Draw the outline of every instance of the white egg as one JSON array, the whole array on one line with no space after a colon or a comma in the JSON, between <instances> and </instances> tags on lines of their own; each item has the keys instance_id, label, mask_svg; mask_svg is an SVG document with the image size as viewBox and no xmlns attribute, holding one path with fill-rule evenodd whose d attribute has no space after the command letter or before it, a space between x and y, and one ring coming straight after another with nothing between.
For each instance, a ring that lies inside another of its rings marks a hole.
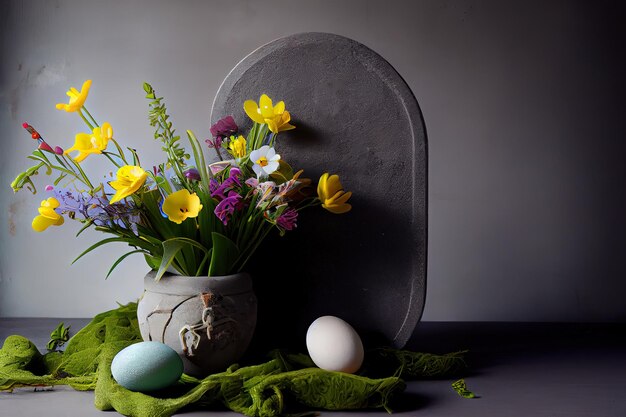
<instances>
[{"instance_id":1,"label":"white egg","mask_svg":"<svg viewBox=\"0 0 626 417\"><path fill-rule=\"evenodd\" d=\"M309 326L306 337L306 343L309 354L314 363L320 368L331 371L339 371L349 373L354 373L359 370L362 364L364 356L364 351L362 342L356 331L346 321L334 316L324 316L317 319Z\"/></svg>"}]
</instances>

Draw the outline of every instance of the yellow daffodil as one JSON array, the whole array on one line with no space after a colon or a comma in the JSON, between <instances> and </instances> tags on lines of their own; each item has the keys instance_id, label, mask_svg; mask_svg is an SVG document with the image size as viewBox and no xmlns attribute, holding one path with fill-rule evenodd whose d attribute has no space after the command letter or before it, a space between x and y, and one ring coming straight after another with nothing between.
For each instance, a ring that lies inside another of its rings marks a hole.
<instances>
[{"instance_id":1,"label":"yellow daffodil","mask_svg":"<svg viewBox=\"0 0 626 417\"><path fill-rule=\"evenodd\" d=\"M57 104L56 107L59 110L64 110L67 112L76 112L82 108L87 98L92 81L88 80L83 83L80 93L75 87L71 87L66 93L69 98L69 104L61 103Z\"/></svg>"},{"instance_id":2,"label":"yellow daffodil","mask_svg":"<svg viewBox=\"0 0 626 417\"><path fill-rule=\"evenodd\" d=\"M178 224L182 223L186 219L190 217L192 218L197 217L200 211L203 207L198 196L194 193L192 194L186 189L182 189L167 196L164 201L162 207L163 212L167 215L170 220Z\"/></svg>"},{"instance_id":3,"label":"yellow daffodil","mask_svg":"<svg viewBox=\"0 0 626 417\"><path fill-rule=\"evenodd\" d=\"M285 110L285 104L282 100L274 106L271 99L266 95L264 94L260 96L259 105L253 100L246 100L244 103L244 109L247 115L254 121L260 124L267 124L271 132L276 133L283 131L294 129L296 127L288 123L291 121L289 112Z\"/></svg>"},{"instance_id":4,"label":"yellow daffodil","mask_svg":"<svg viewBox=\"0 0 626 417\"><path fill-rule=\"evenodd\" d=\"M236 158L242 158L246 156L246 141L244 137L240 135L238 138L230 141L229 146L230 153Z\"/></svg>"},{"instance_id":5,"label":"yellow daffodil","mask_svg":"<svg viewBox=\"0 0 626 417\"><path fill-rule=\"evenodd\" d=\"M105 123L100 127L93 128L93 134L80 133L75 136L75 144L63 153L68 154L74 151L79 151L78 155L73 159L77 162L82 162L85 158L91 154L101 154L107 147L109 141L113 135L113 131L111 126L109 123Z\"/></svg>"},{"instance_id":6,"label":"yellow daffodil","mask_svg":"<svg viewBox=\"0 0 626 417\"><path fill-rule=\"evenodd\" d=\"M324 173L321 177L319 181L317 190L319 198L322 203L322 207L334 214L342 214L351 210L351 205L346 203L353 193L351 192L344 192L338 176L339 175L329 175L328 173Z\"/></svg>"},{"instance_id":7,"label":"yellow daffodil","mask_svg":"<svg viewBox=\"0 0 626 417\"><path fill-rule=\"evenodd\" d=\"M56 213L54 209L60 206L59 202L55 197L51 197L46 200L42 201L38 210L40 214L34 218L32 222L32 228L37 232L42 232L52 225L59 226L64 223L64 218L60 214Z\"/></svg>"},{"instance_id":8,"label":"yellow daffodil","mask_svg":"<svg viewBox=\"0 0 626 417\"><path fill-rule=\"evenodd\" d=\"M112 188L115 188L116 192L110 201L110 205L125 198L136 192L145 182L147 178L147 174L141 167L137 166L125 165L118 169L116 176L116 180L109 182Z\"/></svg>"}]
</instances>

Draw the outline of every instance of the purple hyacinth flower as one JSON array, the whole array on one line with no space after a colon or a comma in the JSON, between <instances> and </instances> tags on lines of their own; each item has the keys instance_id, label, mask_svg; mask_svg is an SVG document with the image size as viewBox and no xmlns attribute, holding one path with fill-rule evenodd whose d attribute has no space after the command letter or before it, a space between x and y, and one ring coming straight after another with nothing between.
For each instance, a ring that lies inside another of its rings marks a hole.
<instances>
[{"instance_id":1,"label":"purple hyacinth flower","mask_svg":"<svg viewBox=\"0 0 626 417\"><path fill-rule=\"evenodd\" d=\"M237 133L238 127L235 122L232 116L226 116L215 123L210 129L210 131L214 138L220 138L220 144L222 138L228 137ZM216 143L215 144L217 146L221 146Z\"/></svg>"},{"instance_id":2,"label":"purple hyacinth flower","mask_svg":"<svg viewBox=\"0 0 626 417\"><path fill-rule=\"evenodd\" d=\"M226 226L232 215L237 209L241 207L240 201L242 197L234 191L230 191L227 197L219 203L216 207L214 211L215 214L220 220Z\"/></svg>"},{"instance_id":3,"label":"purple hyacinth flower","mask_svg":"<svg viewBox=\"0 0 626 417\"><path fill-rule=\"evenodd\" d=\"M288 208L277 218L276 223L279 227L285 230L289 231L294 230L292 229L296 227L296 223L298 215L298 211L292 208Z\"/></svg>"}]
</instances>

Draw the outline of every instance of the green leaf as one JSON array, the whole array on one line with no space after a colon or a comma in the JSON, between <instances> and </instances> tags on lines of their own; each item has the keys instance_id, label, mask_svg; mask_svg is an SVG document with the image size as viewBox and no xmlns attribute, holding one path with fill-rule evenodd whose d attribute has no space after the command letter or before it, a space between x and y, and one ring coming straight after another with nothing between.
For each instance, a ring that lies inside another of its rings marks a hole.
<instances>
[{"instance_id":1,"label":"green leaf","mask_svg":"<svg viewBox=\"0 0 626 417\"><path fill-rule=\"evenodd\" d=\"M202 149L198 140L194 134L191 130L187 130L187 135L191 145L194 156L196 167L200 175L202 184L205 190L209 192L210 188L209 183L210 179L210 175L208 171L205 159L203 153Z\"/></svg>"},{"instance_id":2,"label":"green leaf","mask_svg":"<svg viewBox=\"0 0 626 417\"><path fill-rule=\"evenodd\" d=\"M278 185L283 183L293 178L293 170L291 166L286 162L281 159L277 162L279 162L279 166L278 170L274 171L270 176L276 183Z\"/></svg>"},{"instance_id":3,"label":"green leaf","mask_svg":"<svg viewBox=\"0 0 626 417\"><path fill-rule=\"evenodd\" d=\"M235 263L239 256L239 249L233 241L227 237L214 231L212 234L213 248L211 256L211 261L208 274L210 276L218 276L227 275L233 272L232 270Z\"/></svg>"},{"instance_id":4,"label":"green leaf","mask_svg":"<svg viewBox=\"0 0 626 417\"><path fill-rule=\"evenodd\" d=\"M153 99L155 99L154 91L151 85L146 82L143 83L143 88L146 93L146 98Z\"/></svg>"},{"instance_id":5,"label":"green leaf","mask_svg":"<svg viewBox=\"0 0 626 417\"><path fill-rule=\"evenodd\" d=\"M161 262L161 258L144 253L144 257L149 267L153 270L158 270L159 267Z\"/></svg>"},{"instance_id":6,"label":"green leaf","mask_svg":"<svg viewBox=\"0 0 626 417\"><path fill-rule=\"evenodd\" d=\"M46 163L35 158L31 158L30 155L28 158L37 160L40 163L36 165L29 168L24 172L20 173L14 180L11 184L12 189L16 192L25 187L30 188L34 195L36 193L36 189L30 177L38 174L39 169L41 169ZM51 168L47 167L47 171Z\"/></svg>"},{"instance_id":7,"label":"green leaf","mask_svg":"<svg viewBox=\"0 0 626 417\"><path fill-rule=\"evenodd\" d=\"M211 248L205 255L202 260L197 269L196 272L195 276L199 276L201 275L205 265L210 258L213 250L213 248Z\"/></svg>"},{"instance_id":8,"label":"green leaf","mask_svg":"<svg viewBox=\"0 0 626 417\"><path fill-rule=\"evenodd\" d=\"M452 383L452 388L462 397L470 399L473 398L479 398L474 393L468 390L465 382L464 379L460 379Z\"/></svg>"},{"instance_id":9,"label":"green leaf","mask_svg":"<svg viewBox=\"0 0 626 417\"><path fill-rule=\"evenodd\" d=\"M94 221L93 219L89 219L81 228L77 233L76 236L77 237L85 230L90 226L92 225Z\"/></svg>"},{"instance_id":10,"label":"green leaf","mask_svg":"<svg viewBox=\"0 0 626 417\"><path fill-rule=\"evenodd\" d=\"M201 201L203 208L198 217L198 231L200 242L206 247L212 247L212 238L211 233L214 232L219 232L218 233L224 229L223 225L219 219L215 216L214 211L216 204L215 200L211 197L209 192L200 191L198 195Z\"/></svg>"},{"instance_id":11,"label":"green leaf","mask_svg":"<svg viewBox=\"0 0 626 417\"><path fill-rule=\"evenodd\" d=\"M107 274L105 278L106 280L112 272L124 259L133 254L138 253L144 252L144 250L140 249L136 250L134 250L127 253L123 255L114 262Z\"/></svg>"},{"instance_id":12,"label":"green leaf","mask_svg":"<svg viewBox=\"0 0 626 417\"><path fill-rule=\"evenodd\" d=\"M126 242L128 241L124 238L120 237L114 237L110 238L104 239L98 242L91 246L80 254L72 263L73 264L76 262L85 255L95 249L105 244L115 242Z\"/></svg>"},{"instance_id":13,"label":"green leaf","mask_svg":"<svg viewBox=\"0 0 626 417\"><path fill-rule=\"evenodd\" d=\"M163 256L157 273L155 277L156 281L160 280L163 275L174 260L175 256L182 250L187 247L197 248L203 251L205 255L209 252L207 249L196 241L187 238L179 237L174 238L162 242L163 250ZM182 274L190 275L189 271L186 270L185 265L180 265L183 269Z\"/></svg>"}]
</instances>

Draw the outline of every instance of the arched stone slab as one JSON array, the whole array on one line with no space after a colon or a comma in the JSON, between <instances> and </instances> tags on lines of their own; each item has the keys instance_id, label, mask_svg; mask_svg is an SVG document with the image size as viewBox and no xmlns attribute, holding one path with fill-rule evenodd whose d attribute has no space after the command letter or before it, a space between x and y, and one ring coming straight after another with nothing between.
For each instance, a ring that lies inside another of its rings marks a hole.
<instances>
[{"instance_id":1,"label":"arched stone slab","mask_svg":"<svg viewBox=\"0 0 626 417\"><path fill-rule=\"evenodd\" d=\"M296 169L305 169L305 176L317 180L323 172L338 173L346 190L353 190L352 211L345 215L334 215L318 207L300 212L298 228L283 238L272 238L267 241L251 266L259 299L259 320L257 336L272 347L296 340L292 345L301 345L308 324L320 315L335 315L345 319L372 343L390 343L400 348L406 343L422 314L425 299L427 234L427 146L425 129L418 103L406 83L386 60L360 43L337 35L321 33L303 33L279 39L261 47L242 60L226 77L215 98L211 118L212 123L227 115L233 115L242 128L248 129L251 123L243 111L243 102L266 93L275 101L284 100L298 129L278 135L277 151Z\"/></svg>"}]
</instances>

